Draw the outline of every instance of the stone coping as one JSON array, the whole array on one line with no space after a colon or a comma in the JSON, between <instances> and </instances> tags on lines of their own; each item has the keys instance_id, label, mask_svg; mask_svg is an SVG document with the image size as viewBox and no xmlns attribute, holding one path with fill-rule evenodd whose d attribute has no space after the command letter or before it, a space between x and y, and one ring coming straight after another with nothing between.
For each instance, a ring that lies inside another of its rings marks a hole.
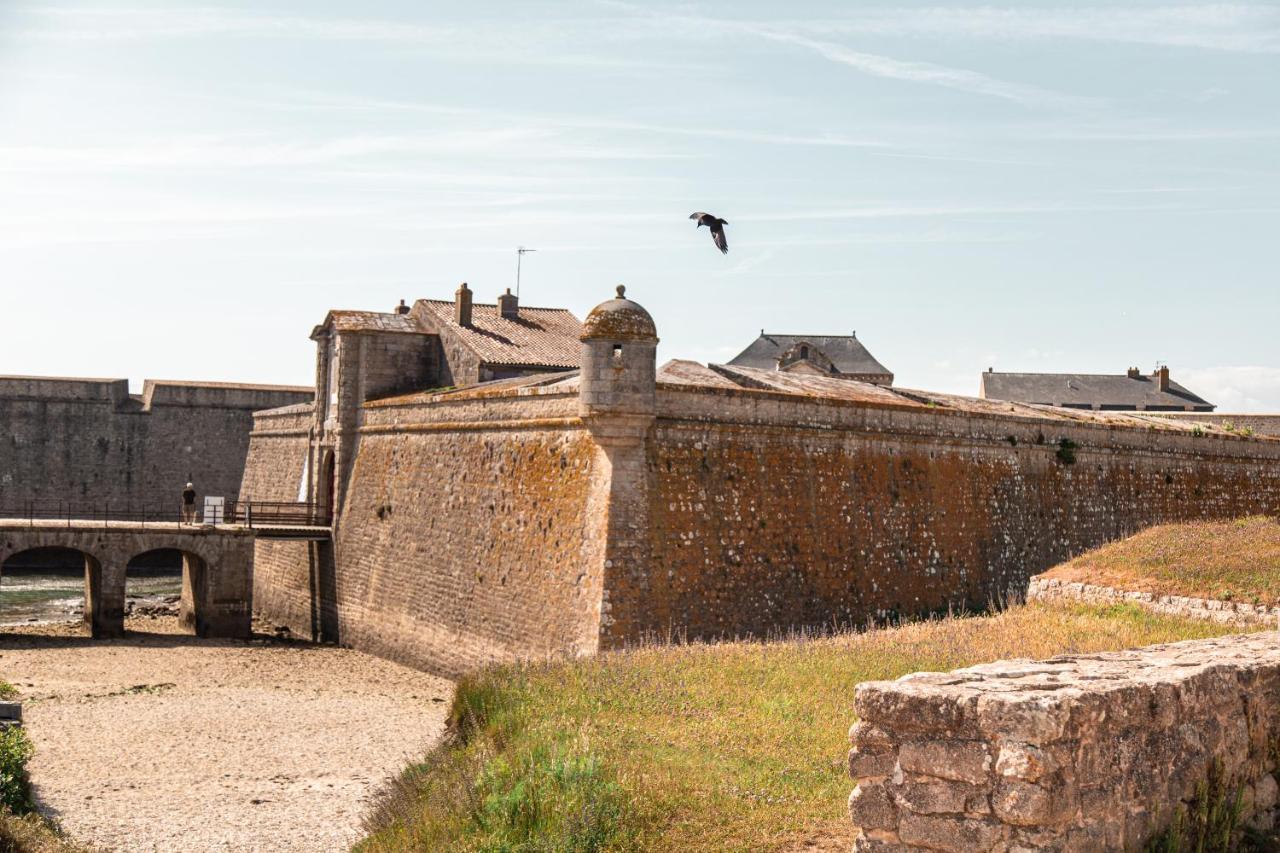
<instances>
[{"instance_id":1,"label":"stone coping","mask_svg":"<svg viewBox=\"0 0 1280 853\"><path fill-rule=\"evenodd\" d=\"M1106 604L1131 603L1155 612L1206 620L1224 624L1252 625L1267 624L1280 626L1280 606L1216 599L1209 599L1136 591L1128 591L1110 587L1037 576L1031 579L1026 596L1028 601L1051 601L1072 600Z\"/></svg>"}]
</instances>

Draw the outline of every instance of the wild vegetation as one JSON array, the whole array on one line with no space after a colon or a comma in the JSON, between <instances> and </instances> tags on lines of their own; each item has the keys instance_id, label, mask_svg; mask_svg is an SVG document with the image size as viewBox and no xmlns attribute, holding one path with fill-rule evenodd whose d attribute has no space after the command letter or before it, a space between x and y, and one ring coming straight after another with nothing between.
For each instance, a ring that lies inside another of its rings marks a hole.
<instances>
[{"instance_id":1,"label":"wild vegetation","mask_svg":"<svg viewBox=\"0 0 1280 853\"><path fill-rule=\"evenodd\" d=\"M839 846L852 840L844 803L852 786L844 767L854 688L861 681L893 678L918 670L946 670L994 659L1108 650L1225 633L1231 628L1152 614L1131 606L1027 605L984 617L955 617L882 630L769 642L647 647L568 662L495 667L460 682L451 712L451 736L383 793L368 821L369 836L357 848L368 853L424 849L531 851L659 850L700 851L790 849L815 839Z\"/></svg>"},{"instance_id":2,"label":"wild vegetation","mask_svg":"<svg viewBox=\"0 0 1280 853\"><path fill-rule=\"evenodd\" d=\"M1256 516L1223 522L1199 522L1152 527L1136 535L1086 553L1047 572L1046 576L1134 591L1244 601L1257 604L1280 605L1280 519Z\"/></svg>"}]
</instances>

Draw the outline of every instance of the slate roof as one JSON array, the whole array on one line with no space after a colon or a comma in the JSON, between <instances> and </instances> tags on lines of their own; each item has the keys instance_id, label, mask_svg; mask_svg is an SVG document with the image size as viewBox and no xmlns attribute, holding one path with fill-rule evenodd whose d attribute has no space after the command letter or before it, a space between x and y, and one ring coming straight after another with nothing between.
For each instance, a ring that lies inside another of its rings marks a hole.
<instances>
[{"instance_id":1,"label":"slate roof","mask_svg":"<svg viewBox=\"0 0 1280 853\"><path fill-rule=\"evenodd\" d=\"M581 346L579 339L582 323L569 310L520 306L517 319L508 319L501 316L497 305L474 303L472 307L472 322L470 327L461 326L454 322L454 302L442 300L418 300L414 309L429 314L431 323L452 335L474 352L485 364L574 368L579 367Z\"/></svg>"},{"instance_id":2,"label":"slate roof","mask_svg":"<svg viewBox=\"0 0 1280 853\"><path fill-rule=\"evenodd\" d=\"M1147 409L1166 408L1181 410L1188 406L1210 411L1214 405L1170 379L1168 391L1160 391L1156 378L1148 375L1133 377L1123 374L1083 374L1013 373L988 371L982 374L981 397L991 399L1064 406L1099 406L1105 408Z\"/></svg>"},{"instance_id":3,"label":"slate roof","mask_svg":"<svg viewBox=\"0 0 1280 853\"><path fill-rule=\"evenodd\" d=\"M799 335L762 333L753 343L729 362L730 365L741 366L775 371L780 356L795 344L806 342L817 348L831 360L842 374L881 374L892 377L892 373L873 357L855 336Z\"/></svg>"}]
</instances>

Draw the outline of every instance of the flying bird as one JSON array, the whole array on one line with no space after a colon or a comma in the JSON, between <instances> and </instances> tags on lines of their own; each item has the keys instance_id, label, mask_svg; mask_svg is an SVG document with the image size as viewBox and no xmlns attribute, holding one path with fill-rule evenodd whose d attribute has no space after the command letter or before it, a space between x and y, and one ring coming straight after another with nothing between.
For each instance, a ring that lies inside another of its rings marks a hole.
<instances>
[{"instance_id":1,"label":"flying bird","mask_svg":"<svg viewBox=\"0 0 1280 853\"><path fill-rule=\"evenodd\" d=\"M689 218L697 221L697 227L707 226L710 230L714 243L721 252L727 254L728 250L727 240L723 226L729 224L726 220L718 218L711 214L703 212L696 212L691 214Z\"/></svg>"}]
</instances>

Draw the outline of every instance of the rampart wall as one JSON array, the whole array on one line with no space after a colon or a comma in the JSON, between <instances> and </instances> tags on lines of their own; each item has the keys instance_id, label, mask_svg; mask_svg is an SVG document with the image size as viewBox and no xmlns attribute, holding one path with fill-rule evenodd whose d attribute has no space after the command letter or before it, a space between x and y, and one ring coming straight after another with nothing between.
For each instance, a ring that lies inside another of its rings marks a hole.
<instances>
[{"instance_id":1,"label":"rampart wall","mask_svg":"<svg viewBox=\"0 0 1280 853\"><path fill-rule=\"evenodd\" d=\"M1220 426L1229 425L1234 430L1240 432L1248 431L1258 435L1280 436L1280 414L1240 414L1216 413L1148 413L1148 414L1195 423L1200 423Z\"/></svg>"},{"instance_id":2,"label":"rampart wall","mask_svg":"<svg viewBox=\"0 0 1280 853\"><path fill-rule=\"evenodd\" d=\"M382 655L453 673L485 661L616 647L653 635L710 638L849 624L955 608L977 608L1025 592L1030 576L1083 551L1158 523L1276 511L1280 506L1280 441L1090 418L1021 416L916 404L880 404L752 390L658 385L656 418L635 451L602 444L609 418L579 419L577 394L535 388L378 401L362 408L353 465L330 554L322 546L260 545L257 605L269 617ZM265 468L296 485L306 451L302 434L276 435L260 421L245 487Z\"/></svg>"},{"instance_id":3,"label":"rampart wall","mask_svg":"<svg viewBox=\"0 0 1280 853\"><path fill-rule=\"evenodd\" d=\"M597 505L603 472L597 449L576 415L577 395L547 394L425 404L391 401L367 405L359 432L359 447L331 546L259 542L255 602L262 615L301 634L320 634L377 654L453 674L493 660L596 651L600 617L603 508ZM273 435L260 416L245 482L271 482L267 469L292 476L305 452L304 439Z\"/></svg>"},{"instance_id":4,"label":"rampart wall","mask_svg":"<svg viewBox=\"0 0 1280 853\"><path fill-rule=\"evenodd\" d=\"M850 774L859 781L849 800L850 816L859 830L856 851L1082 850L1093 851L1139 850L1197 796L1197 786L1216 778L1221 789L1208 793L1230 803L1240 791L1243 821L1265 831L1275 827L1277 800L1277 746L1280 742L1280 634L1266 633L1169 644L1122 652L1038 661L1003 661L945 673L916 673L894 681L859 684L853 703L859 720L851 730Z\"/></svg>"},{"instance_id":5,"label":"rampart wall","mask_svg":"<svg viewBox=\"0 0 1280 853\"><path fill-rule=\"evenodd\" d=\"M666 388L659 391L658 418L648 443L650 570L609 591L613 642L677 630L694 637L761 635L793 627L865 623L868 619L960 608L978 608L1025 591L1030 576L1081 552L1161 522L1227 517L1280 509L1280 442L940 409L908 409L738 390Z\"/></svg>"},{"instance_id":6,"label":"rampart wall","mask_svg":"<svg viewBox=\"0 0 1280 853\"><path fill-rule=\"evenodd\" d=\"M254 411L311 399L310 389L270 386L146 381L141 395L129 395L127 381L0 376L0 506L47 500L125 506L171 501L176 512L184 484L190 474L200 495L235 497L239 491Z\"/></svg>"}]
</instances>

